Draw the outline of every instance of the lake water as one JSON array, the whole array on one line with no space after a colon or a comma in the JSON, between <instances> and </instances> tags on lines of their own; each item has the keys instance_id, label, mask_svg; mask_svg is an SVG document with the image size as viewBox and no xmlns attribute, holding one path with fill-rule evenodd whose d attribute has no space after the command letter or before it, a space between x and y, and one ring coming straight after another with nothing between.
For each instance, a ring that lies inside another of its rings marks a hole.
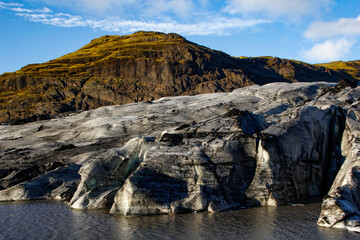
<instances>
[{"instance_id":1,"label":"lake water","mask_svg":"<svg viewBox=\"0 0 360 240\"><path fill-rule=\"evenodd\" d=\"M17 203L0 203L0 239L112 239L212 239L306 239L360 239L360 234L353 233L345 230L320 228L316 224L320 211L320 203L308 204L301 206L268 207L213 213L197 213L173 215L141 216L119 216L115 217L103 211L76 211L63 204L53 201L32 201Z\"/></svg>"}]
</instances>

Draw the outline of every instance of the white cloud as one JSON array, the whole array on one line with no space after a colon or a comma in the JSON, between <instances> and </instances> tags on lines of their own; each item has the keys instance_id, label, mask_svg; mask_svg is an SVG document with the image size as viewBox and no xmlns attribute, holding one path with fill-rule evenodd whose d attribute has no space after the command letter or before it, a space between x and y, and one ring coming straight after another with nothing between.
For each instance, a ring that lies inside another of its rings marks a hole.
<instances>
[{"instance_id":1,"label":"white cloud","mask_svg":"<svg viewBox=\"0 0 360 240\"><path fill-rule=\"evenodd\" d=\"M227 0L228 5L225 9L225 11L234 14L239 13L243 14L256 13L263 13L275 16L293 16L295 17L303 15L312 14L329 7L333 2L333 0Z\"/></svg>"},{"instance_id":2,"label":"white cloud","mask_svg":"<svg viewBox=\"0 0 360 240\"><path fill-rule=\"evenodd\" d=\"M25 18L30 21L61 27L90 27L94 29L98 29L111 32L128 33L141 30L169 32L175 32L180 34L193 35L224 35L233 30L241 30L247 28L254 27L260 24L269 23L265 20L246 20L235 18L219 18L212 20L188 24L184 23L179 23L175 21L158 22L127 20L122 20L118 18L107 18L102 20L86 19L79 16L72 16L74 15L59 13L61 14L29 13L17 13L17 15Z\"/></svg>"},{"instance_id":3,"label":"white cloud","mask_svg":"<svg viewBox=\"0 0 360 240\"><path fill-rule=\"evenodd\" d=\"M304 58L308 61L315 62L323 62L340 60L341 58L345 56L350 52L351 48L355 43L355 41L353 40L348 40L344 38L339 38L341 39L329 40L328 40L322 43L318 43L314 45L311 49L303 52L303 54Z\"/></svg>"},{"instance_id":4,"label":"white cloud","mask_svg":"<svg viewBox=\"0 0 360 240\"><path fill-rule=\"evenodd\" d=\"M11 7L23 7L23 4L15 3L5 3L0 1L0 7L4 8Z\"/></svg>"},{"instance_id":5,"label":"white cloud","mask_svg":"<svg viewBox=\"0 0 360 240\"><path fill-rule=\"evenodd\" d=\"M1 8L6 9L17 12L20 12L25 13L23 12L30 13L50 13L51 11L49 8L45 7L41 9L28 9L23 7L23 4L15 3L8 3L0 2L0 6Z\"/></svg>"},{"instance_id":6,"label":"white cloud","mask_svg":"<svg viewBox=\"0 0 360 240\"><path fill-rule=\"evenodd\" d=\"M19 13L16 15L24 17L30 21L35 22L61 27L84 27L88 26L86 22L80 17L78 16L74 16L66 14L57 14L55 15L42 13L42 14L35 13L37 14L27 13Z\"/></svg>"},{"instance_id":7,"label":"white cloud","mask_svg":"<svg viewBox=\"0 0 360 240\"><path fill-rule=\"evenodd\" d=\"M335 21L327 22L316 22L312 23L305 33L306 37L315 39L320 38L325 38L337 36L355 36L360 35L360 15L356 18L342 18Z\"/></svg>"},{"instance_id":8,"label":"white cloud","mask_svg":"<svg viewBox=\"0 0 360 240\"><path fill-rule=\"evenodd\" d=\"M124 7L134 7L134 8L138 6L138 0L62 0L58 1L54 0L25 0L31 2L38 2L47 4L51 6L62 7L66 7L75 11L80 12L86 12L86 13L102 15L112 11L122 12Z\"/></svg>"},{"instance_id":9,"label":"white cloud","mask_svg":"<svg viewBox=\"0 0 360 240\"><path fill-rule=\"evenodd\" d=\"M226 17L219 15L202 17L203 21L181 22L163 16L162 18L155 18L151 20L146 19L140 20L127 20L117 17L107 17L101 20L64 13L54 13L49 8L37 9L27 9L22 6L17 5L7 6L0 2L0 7L5 8L16 13L16 15L24 18L29 21L60 27L88 27L93 29L119 33L129 33L142 30L149 31L174 32L187 35L226 35L231 32L255 27L262 24L270 23L270 21L259 19L255 20L247 19L246 20L234 17ZM162 0L148 0L158 6L162 2L163 7L157 11L161 12L170 9L176 9L179 13L192 8L192 0L172 0L168 1ZM104 6L116 0L102 0ZM88 2L96 2L101 0L88 0ZM126 0L122 3L134 1L132 0ZM77 2L86 1L84 0L74 0ZM65 3L70 0L64 0Z\"/></svg>"},{"instance_id":10,"label":"white cloud","mask_svg":"<svg viewBox=\"0 0 360 240\"><path fill-rule=\"evenodd\" d=\"M45 7L42 9L28 9L20 7L15 7L17 8L8 8L11 10L16 12L20 12L35 13L48 13L52 12L49 8Z\"/></svg>"}]
</instances>

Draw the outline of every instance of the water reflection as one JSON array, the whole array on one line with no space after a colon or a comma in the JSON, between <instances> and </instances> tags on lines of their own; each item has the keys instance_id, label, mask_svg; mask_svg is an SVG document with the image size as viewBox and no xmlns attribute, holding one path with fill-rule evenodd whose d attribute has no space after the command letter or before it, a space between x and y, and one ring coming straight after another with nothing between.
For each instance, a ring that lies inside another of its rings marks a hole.
<instances>
[{"instance_id":1,"label":"water reflection","mask_svg":"<svg viewBox=\"0 0 360 240\"><path fill-rule=\"evenodd\" d=\"M34 202L12 203L0 203L0 239L357 239L360 235L343 230L320 228L315 224L320 211L320 204L308 204L304 206L284 207L267 207L216 213L198 213L175 215L145 216L141 217L131 216L122 216L114 217L103 211L76 211L58 202L49 202L38 201Z\"/></svg>"}]
</instances>

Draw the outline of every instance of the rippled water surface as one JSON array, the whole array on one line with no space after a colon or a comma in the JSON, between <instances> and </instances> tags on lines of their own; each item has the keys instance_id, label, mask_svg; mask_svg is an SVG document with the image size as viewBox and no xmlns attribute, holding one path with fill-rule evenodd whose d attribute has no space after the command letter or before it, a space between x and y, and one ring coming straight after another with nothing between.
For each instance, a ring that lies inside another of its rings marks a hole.
<instances>
[{"instance_id":1,"label":"rippled water surface","mask_svg":"<svg viewBox=\"0 0 360 240\"><path fill-rule=\"evenodd\" d=\"M0 239L360 239L360 235L344 230L319 228L316 223L320 210L320 204L309 204L302 206L257 208L216 213L196 213L176 215L168 215L133 217L118 216L114 217L103 211L74 211L67 206L57 202L37 201L18 203L0 203Z\"/></svg>"}]
</instances>

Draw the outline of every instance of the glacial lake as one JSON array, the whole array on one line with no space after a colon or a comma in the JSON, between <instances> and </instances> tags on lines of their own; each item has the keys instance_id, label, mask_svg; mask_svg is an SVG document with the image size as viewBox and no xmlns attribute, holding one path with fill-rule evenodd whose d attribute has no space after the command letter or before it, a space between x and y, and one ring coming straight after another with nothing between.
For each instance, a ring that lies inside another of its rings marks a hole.
<instances>
[{"instance_id":1,"label":"glacial lake","mask_svg":"<svg viewBox=\"0 0 360 240\"><path fill-rule=\"evenodd\" d=\"M197 239L291 239L360 239L360 234L354 233L345 230L321 228L315 225L320 212L320 203L307 204L299 206L269 207L256 208L214 213L197 213L173 215L141 216L113 216L104 211L79 211L70 209L67 205L54 201L29 201L31 202L0 203L0 239L103 239L184 239L188 240Z\"/></svg>"}]
</instances>

